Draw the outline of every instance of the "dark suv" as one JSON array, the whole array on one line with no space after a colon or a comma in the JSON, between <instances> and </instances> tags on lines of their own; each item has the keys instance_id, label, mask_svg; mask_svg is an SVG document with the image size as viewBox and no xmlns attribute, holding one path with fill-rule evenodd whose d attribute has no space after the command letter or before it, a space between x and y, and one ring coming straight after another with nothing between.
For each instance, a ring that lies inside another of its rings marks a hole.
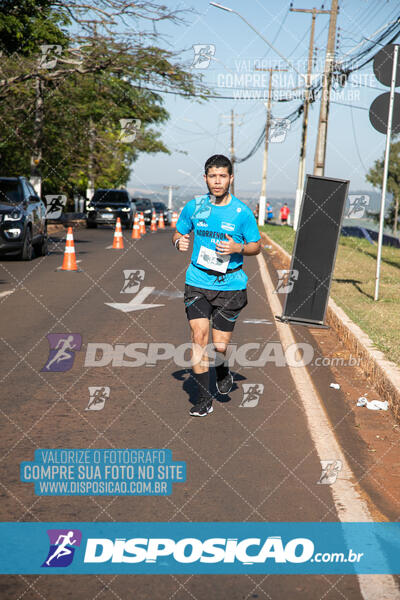
<instances>
[{"instance_id":1,"label":"dark suv","mask_svg":"<svg viewBox=\"0 0 400 600\"><path fill-rule=\"evenodd\" d=\"M138 212L143 212L145 224L150 224L151 222L153 207L153 205L150 199L138 197L134 197L133 200L134 203Z\"/></svg>"},{"instance_id":2,"label":"dark suv","mask_svg":"<svg viewBox=\"0 0 400 600\"><path fill-rule=\"evenodd\" d=\"M31 260L33 256L33 249L39 255L47 255L47 233L46 206L36 193L33 187L25 177L0 177L0 253L17 253L22 260Z\"/></svg>"},{"instance_id":3,"label":"dark suv","mask_svg":"<svg viewBox=\"0 0 400 600\"><path fill-rule=\"evenodd\" d=\"M119 216L121 223L126 229L132 228L134 217L136 213L136 208L129 194L126 190L116 189L98 189L95 193L87 208L87 228L95 228L99 224L114 224Z\"/></svg>"},{"instance_id":4,"label":"dark suv","mask_svg":"<svg viewBox=\"0 0 400 600\"><path fill-rule=\"evenodd\" d=\"M171 214L168 208L166 207L165 203L157 201L153 201L153 205L156 211L157 219L162 213L165 225L170 225L171 221Z\"/></svg>"}]
</instances>

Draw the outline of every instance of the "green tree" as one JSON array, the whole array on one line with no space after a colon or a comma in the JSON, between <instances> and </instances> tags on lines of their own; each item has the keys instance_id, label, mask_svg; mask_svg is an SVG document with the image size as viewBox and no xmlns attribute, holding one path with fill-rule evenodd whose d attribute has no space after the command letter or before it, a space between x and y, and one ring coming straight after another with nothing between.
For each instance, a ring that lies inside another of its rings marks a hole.
<instances>
[{"instance_id":1,"label":"green tree","mask_svg":"<svg viewBox=\"0 0 400 600\"><path fill-rule=\"evenodd\" d=\"M64 30L71 22L66 12L53 10L51 0L17 0L2 0L0 15L0 51L7 56L27 56L37 53L38 46L42 44L59 44L65 47L69 44L69 37Z\"/></svg>"},{"instance_id":2,"label":"green tree","mask_svg":"<svg viewBox=\"0 0 400 600\"><path fill-rule=\"evenodd\" d=\"M2 128L0 139L0 162L2 174L32 174L38 164L45 193L85 192L91 172L95 187L118 187L128 182L131 166L141 152L169 152L158 132L158 126L169 118L161 95L148 89L176 90L190 98L201 93L204 99L208 90L203 90L200 78L184 68L179 61L179 53L158 47L157 23L167 19L173 22L181 21L180 11L172 12L165 6L150 2L123 0L104 0L100 3L87 4L86 13L70 0L22 0L19 4L11 0L5 0L5 9L0 17L0 47L5 55L0 67L0 121ZM133 144L121 143L120 120L126 118L140 119L142 125ZM55 55L56 65L50 69L41 64L41 47L44 43L61 45L62 51ZM119 20L135 18L137 27L127 36Z\"/></svg>"},{"instance_id":3,"label":"green tree","mask_svg":"<svg viewBox=\"0 0 400 600\"><path fill-rule=\"evenodd\" d=\"M399 212L400 186L400 141L391 143L390 148L390 154L388 170L387 188L388 192L392 194L393 198L388 211L385 217L385 224L392 227L393 234L397 235ZM367 181L377 188L382 189L382 184L384 163L384 159L378 159L370 169L366 176ZM371 215L377 220L379 220L379 214Z\"/></svg>"}]
</instances>

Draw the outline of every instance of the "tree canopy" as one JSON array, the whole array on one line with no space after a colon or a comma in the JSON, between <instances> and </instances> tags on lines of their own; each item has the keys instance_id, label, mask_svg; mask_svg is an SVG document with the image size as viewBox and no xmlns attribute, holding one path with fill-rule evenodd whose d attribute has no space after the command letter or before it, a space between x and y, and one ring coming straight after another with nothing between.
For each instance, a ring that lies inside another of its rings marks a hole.
<instances>
[{"instance_id":1,"label":"tree canopy","mask_svg":"<svg viewBox=\"0 0 400 600\"><path fill-rule=\"evenodd\" d=\"M127 0L98 0L92 4L80 4L78 0L20 0L19 4L11 0L3 0L0 16L0 50L2 54L0 69L0 121L2 125L0 140L1 175L30 174L33 165L40 171L44 194L86 192L90 170L96 187L121 187L128 182L132 165L141 153L169 152L160 135L160 125L168 119L162 96L148 88L177 91L189 97L195 93L206 99L207 90L203 89L200 77L181 64L179 53L162 48L163 37L157 31L157 23L167 20L176 23L182 22L186 11L171 11L166 7L153 2L131 2ZM121 119L135 120L139 126L133 140L126 141L121 134Z\"/></svg>"},{"instance_id":2,"label":"tree canopy","mask_svg":"<svg viewBox=\"0 0 400 600\"><path fill-rule=\"evenodd\" d=\"M385 218L385 224L392 227L393 234L397 234L399 210L400 186L400 141L396 142L392 142L390 146L390 153L388 170L387 189L393 196L389 209ZM384 164L384 158L375 161L374 165L370 169L366 176L367 181L371 183L376 188L382 189L382 185ZM379 219L379 215L375 215L375 218Z\"/></svg>"}]
</instances>

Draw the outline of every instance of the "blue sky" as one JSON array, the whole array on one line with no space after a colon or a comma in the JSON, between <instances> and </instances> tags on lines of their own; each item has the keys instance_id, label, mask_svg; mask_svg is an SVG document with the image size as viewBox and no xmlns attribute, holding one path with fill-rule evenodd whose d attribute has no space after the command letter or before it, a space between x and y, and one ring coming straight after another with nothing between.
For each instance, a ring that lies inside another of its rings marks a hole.
<instances>
[{"instance_id":1,"label":"blue sky","mask_svg":"<svg viewBox=\"0 0 400 600\"><path fill-rule=\"evenodd\" d=\"M255 144L265 122L266 109L263 99L212 99L202 103L163 93L165 104L171 119L159 130L172 155L143 155L134 165L129 186L141 188L155 184L194 185L203 188L202 177L204 161L215 152L229 155L230 139L229 113L233 109L235 113L235 155L243 158ZM188 18L186 25L165 24L159 30L168 36L165 46L182 51L182 61L189 69L193 61L193 44L212 44L216 51L207 68L194 70L204 75L204 83L221 95L232 96L245 88L263 92L267 81L256 81L254 65L288 67L238 16L213 7L203 0L176 3L168 0L168 8L192 8L197 12ZM365 180L366 170L384 153L385 136L375 131L370 124L367 110L375 97L388 90L374 79L371 63L350 78L342 93L330 106L327 152L325 175L350 180L350 189L372 189ZM307 58L311 15L288 12L290 1L256 0L222 0L221 3L238 11L302 72ZM382 26L395 18L399 12L397 0L341 0L337 24L340 29L340 37L336 60L340 58ZM292 124L283 142L270 144L267 183L267 194L295 194L302 118ZM238 166L236 172L236 194L248 189L258 195L260 190L263 152L263 145L253 157ZM314 73L323 70L329 15L318 15L316 23L315 45L318 49ZM306 173L312 173L319 108L319 100L311 106L308 131ZM272 108L273 118L284 118L300 104L299 100L284 103L274 102ZM278 89L295 87L296 73L290 69L277 84ZM294 0L294 8L322 8L312 0ZM248 87L237 77L248 74ZM355 78L361 75L363 79L360 86ZM324 9L331 8L328 0Z\"/></svg>"}]
</instances>

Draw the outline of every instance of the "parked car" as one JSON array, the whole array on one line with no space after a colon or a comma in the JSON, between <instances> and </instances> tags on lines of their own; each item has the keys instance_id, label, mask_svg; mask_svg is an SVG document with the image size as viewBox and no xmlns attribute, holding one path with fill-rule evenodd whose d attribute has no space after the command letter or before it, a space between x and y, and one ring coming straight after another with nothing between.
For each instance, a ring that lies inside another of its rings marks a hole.
<instances>
[{"instance_id":1,"label":"parked car","mask_svg":"<svg viewBox=\"0 0 400 600\"><path fill-rule=\"evenodd\" d=\"M34 252L38 255L46 255L48 246L46 211L46 205L36 193L29 181L24 177L0 177L0 254L15 253L21 260L32 260Z\"/></svg>"},{"instance_id":2,"label":"parked car","mask_svg":"<svg viewBox=\"0 0 400 600\"><path fill-rule=\"evenodd\" d=\"M137 212L143 212L145 224L150 224L152 215L153 208L153 204L150 199L138 197L134 197L133 200L136 206Z\"/></svg>"},{"instance_id":3,"label":"parked car","mask_svg":"<svg viewBox=\"0 0 400 600\"><path fill-rule=\"evenodd\" d=\"M126 190L116 189L97 189L87 207L87 228L95 228L99 224L115 224L118 217L121 219L121 225L127 229L132 228L134 217L136 213L136 207L129 194Z\"/></svg>"},{"instance_id":4,"label":"parked car","mask_svg":"<svg viewBox=\"0 0 400 600\"><path fill-rule=\"evenodd\" d=\"M171 221L171 213L167 207L166 207L165 203L157 201L153 201L153 205L156 211L157 217L158 218L160 214L163 214L164 222L166 225L170 225Z\"/></svg>"}]
</instances>

